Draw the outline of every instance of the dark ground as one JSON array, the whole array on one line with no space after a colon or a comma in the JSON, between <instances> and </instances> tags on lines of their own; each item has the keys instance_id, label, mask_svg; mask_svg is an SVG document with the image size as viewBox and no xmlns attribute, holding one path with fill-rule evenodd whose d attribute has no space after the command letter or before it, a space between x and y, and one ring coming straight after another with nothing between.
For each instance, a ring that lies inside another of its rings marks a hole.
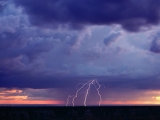
<instances>
[{"instance_id":1,"label":"dark ground","mask_svg":"<svg viewBox=\"0 0 160 120\"><path fill-rule=\"evenodd\" d=\"M16 107L10 106L1 106L0 109L0 120L160 120L160 106L115 106L95 107L61 107L47 106L41 107L43 106L29 107L24 107L20 106Z\"/></svg>"}]
</instances>

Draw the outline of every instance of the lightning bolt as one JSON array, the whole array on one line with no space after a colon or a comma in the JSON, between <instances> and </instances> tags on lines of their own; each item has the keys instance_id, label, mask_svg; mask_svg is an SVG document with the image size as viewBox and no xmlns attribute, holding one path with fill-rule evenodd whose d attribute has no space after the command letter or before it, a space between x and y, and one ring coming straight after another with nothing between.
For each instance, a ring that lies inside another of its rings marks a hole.
<instances>
[{"instance_id":1,"label":"lightning bolt","mask_svg":"<svg viewBox=\"0 0 160 120\"><path fill-rule=\"evenodd\" d=\"M99 90L101 87L102 86L98 83L97 79L96 82L98 86L98 88L96 89L98 93L100 99L99 103L99 107L101 102L102 102L102 98L100 93Z\"/></svg>"},{"instance_id":2,"label":"lightning bolt","mask_svg":"<svg viewBox=\"0 0 160 120\"><path fill-rule=\"evenodd\" d=\"M100 89L102 85L99 84L97 80L91 80L85 83L79 83L76 87L77 89L78 85L82 84L82 86L77 90L75 95L73 96L72 103L73 107L75 106L75 98L77 98L80 91L86 89L85 92L86 90L85 94L84 99L84 106L86 106L87 97L88 97L90 89L92 84L94 84L95 88L97 91L99 98L99 107L102 101L102 97L99 90ZM69 100L71 96L72 98L72 96L69 95L67 99L66 107L67 105L68 107ZM87 89L86 87L87 85Z\"/></svg>"},{"instance_id":3,"label":"lightning bolt","mask_svg":"<svg viewBox=\"0 0 160 120\"><path fill-rule=\"evenodd\" d=\"M88 87L86 91L84 102L84 106L86 106L86 102L87 98L90 88L91 84L94 84L95 80L92 80L88 85Z\"/></svg>"},{"instance_id":4,"label":"lightning bolt","mask_svg":"<svg viewBox=\"0 0 160 120\"><path fill-rule=\"evenodd\" d=\"M70 97L73 97L69 95L67 99L66 107L67 106L68 106L69 101Z\"/></svg>"},{"instance_id":5,"label":"lightning bolt","mask_svg":"<svg viewBox=\"0 0 160 120\"><path fill-rule=\"evenodd\" d=\"M83 84L82 87L79 88L76 92L76 94L73 98L72 103L74 107L74 101L77 96L78 96L78 92L82 89L83 89L85 85L89 83L91 81L88 82Z\"/></svg>"}]
</instances>

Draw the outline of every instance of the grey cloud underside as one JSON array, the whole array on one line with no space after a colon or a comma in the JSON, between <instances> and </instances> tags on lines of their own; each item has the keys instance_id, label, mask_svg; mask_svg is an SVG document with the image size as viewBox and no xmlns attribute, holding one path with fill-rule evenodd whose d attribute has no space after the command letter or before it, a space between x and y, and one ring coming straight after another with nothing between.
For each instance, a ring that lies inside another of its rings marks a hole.
<instances>
[{"instance_id":1,"label":"grey cloud underside","mask_svg":"<svg viewBox=\"0 0 160 120\"><path fill-rule=\"evenodd\" d=\"M0 87L15 88L31 88L38 89L57 88L64 88L62 89L70 88L75 89L79 82L80 83L85 83L89 81L90 80L94 80L92 79L98 80L99 83L104 85L107 88L112 89L110 88L119 89L133 89L152 90L159 90L160 88L159 76L150 76L138 78L130 78L130 76L124 76L120 75L116 76L94 76L68 77L57 77L41 76L41 75L34 77L36 76L26 76L26 72L24 75L18 76L14 76L6 78L0 81ZM37 84L40 83L42 84ZM25 79L24 77L25 75ZM66 83L67 81L67 85Z\"/></svg>"},{"instance_id":2,"label":"grey cloud underside","mask_svg":"<svg viewBox=\"0 0 160 120\"><path fill-rule=\"evenodd\" d=\"M159 20L160 1L150 0L120 0L122 1L116 0L63 0L31 0L14 0L17 5L23 7L30 17L30 19L31 23L35 25L48 27L51 26L55 27L59 24L65 27L75 28L77 29L85 27L85 25L103 25L118 24L122 25L123 28L129 31L137 31L144 27L152 25L156 25L158 24L160 19Z\"/></svg>"}]
</instances>

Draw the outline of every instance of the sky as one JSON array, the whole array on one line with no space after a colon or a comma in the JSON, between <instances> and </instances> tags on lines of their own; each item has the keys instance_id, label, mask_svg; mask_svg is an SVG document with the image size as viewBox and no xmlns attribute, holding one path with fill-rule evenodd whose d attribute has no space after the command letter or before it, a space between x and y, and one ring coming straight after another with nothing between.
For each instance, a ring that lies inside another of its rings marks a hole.
<instances>
[{"instance_id":1,"label":"sky","mask_svg":"<svg viewBox=\"0 0 160 120\"><path fill-rule=\"evenodd\" d=\"M75 105L80 106L84 105L85 96L87 97L86 101L86 105L99 105L100 98L97 89L101 95L101 105L115 105L160 104L160 24L159 26L160 18L160 1L150 0L64 0L0 0L0 105L7 104L7 105L16 104L45 104L66 106L68 97L68 106L73 106L72 102L78 90L86 83L93 80L97 81L100 85L87 84L79 91L77 96L74 100ZM89 94L86 95L87 89ZM88 89L90 85L90 91Z\"/></svg>"}]
</instances>

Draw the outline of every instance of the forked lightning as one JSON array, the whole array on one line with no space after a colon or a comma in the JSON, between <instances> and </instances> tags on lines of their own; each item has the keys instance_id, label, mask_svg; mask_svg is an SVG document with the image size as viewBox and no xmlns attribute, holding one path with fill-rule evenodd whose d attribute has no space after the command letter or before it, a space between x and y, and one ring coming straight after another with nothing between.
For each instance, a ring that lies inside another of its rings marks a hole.
<instances>
[{"instance_id":1,"label":"forked lightning","mask_svg":"<svg viewBox=\"0 0 160 120\"><path fill-rule=\"evenodd\" d=\"M92 84L93 86L94 84L95 89L96 89L100 100L99 101L99 106L100 106L102 101L102 97L99 90L100 89L102 85L99 84L97 80L93 80L89 81L83 84L84 83L80 83L77 85L82 84L82 86L77 90L75 95L73 96L72 100L72 104L74 107L75 103L75 98L77 98L79 93L81 90L86 88L86 90L84 98L84 106L86 106L86 104L87 98ZM72 96L69 95L67 99L66 107L67 105L68 107L69 101L69 100Z\"/></svg>"}]
</instances>

